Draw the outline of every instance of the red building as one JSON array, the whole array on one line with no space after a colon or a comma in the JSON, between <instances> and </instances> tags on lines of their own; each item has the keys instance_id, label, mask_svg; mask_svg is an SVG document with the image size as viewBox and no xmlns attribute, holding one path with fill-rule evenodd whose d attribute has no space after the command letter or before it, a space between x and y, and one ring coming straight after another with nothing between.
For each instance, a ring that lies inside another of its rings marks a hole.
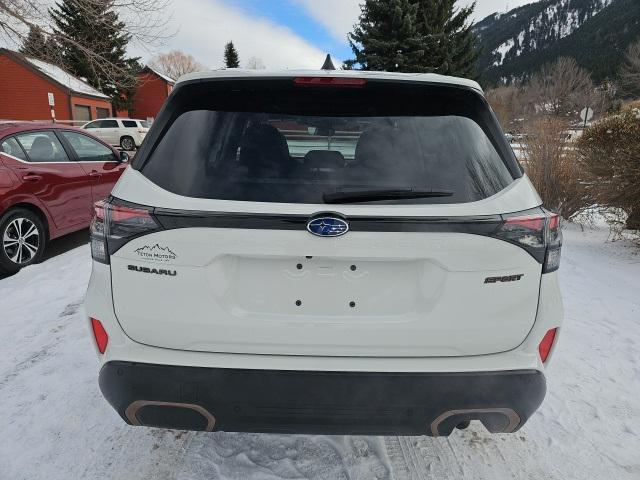
<instances>
[{"instance_id":1,"label":"red building","mask_svg":"<svg viewBox=\"0 0 640 480\"><path fill-rule=\"evenodd\" d=\"M111 116L112 105L109 97L55 65L32 58L10 50L0 48L0 119L21 120L74 120L79 122Z\"/></svg>"},{"instance_id":2,"label":"red building","mask_svg":"<svg viewBox=\"0 0 640 480\"><path fill-rule=\"evenodd\" d=\"M150 67L146 66L138 75L139 82L134 101L134 106L132 114L132 118L143 119L154 119L157 115L162 105L172 91L175 81Z\"/></svg>"}]
</instances>

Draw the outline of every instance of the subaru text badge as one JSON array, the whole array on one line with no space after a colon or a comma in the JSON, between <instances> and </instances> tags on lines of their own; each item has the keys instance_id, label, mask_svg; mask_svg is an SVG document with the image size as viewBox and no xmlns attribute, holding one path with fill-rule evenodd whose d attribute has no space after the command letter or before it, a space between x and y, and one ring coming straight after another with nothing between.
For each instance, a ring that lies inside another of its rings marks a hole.
<instances>
[{"instance_id":1,"label":"subaru text badge","mask_svg":"<svg viewBox=\"0 0 640 480\"><path fill-rule=\"evenodd\" d=\"M349 229L349 226L346 220L333 216L320 216L311 219L307 224L307 229L312 235L327 237L334 237L343 235L347 233Z\"/></svg>"}]
</instances>

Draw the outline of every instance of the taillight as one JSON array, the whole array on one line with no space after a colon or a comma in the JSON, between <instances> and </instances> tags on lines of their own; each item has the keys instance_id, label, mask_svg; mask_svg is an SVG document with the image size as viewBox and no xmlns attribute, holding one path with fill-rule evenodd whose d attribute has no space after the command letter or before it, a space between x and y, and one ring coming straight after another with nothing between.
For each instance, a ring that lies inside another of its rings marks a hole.
<instances>
[{"instance_id":1,"label":"taillight","mask_svg":"<svg viewBox=\"0 0 640 480\"><path fill-rule=\"evenodd\" d=\"M109 255L114 253L131 239L147 234L160 229L160 227L153 217L150 209L145 207L121 203L116 200L111 202L99 202L94 205L95 213L91 225L91 249L94 260L104 263L109 263Z\"/></svg>"},{"instance_id":2,"label":"taillight","mask_svg":"<svg viewBox=\"0 0 640 480\"><path fill-rule=\"evenodd\" d=\"M545 260L543 267L543 273L548 273L558 270L560 263L561 256L562 238L559 215L551 212L547 212L549 217L548 221L547 236L547 248Z\"/></svg>"},{"instance_id":3,"label":"taillight","mask_svg":"<svg viewBox=\"0 0 640 480\"><path fill-rule=\"evenodd\" d=\"M536 209L530 212L503 215L503 222L493 236L517 245L524 249L543 265L543 273L553 272L559 268L562 239L560 224L560 217L556 214L543 209Z\"/></svg>"},{"instance_id":4,"label":"taillight","mask_svg":"<svg viewBox=\"0 0 640 480\"><path fill-rule=\"evenodd\" d=\"M101 354L105 353L108 342L108 335L101 322L97 319L91 318L91 323L94 336L98 349Z\"/></svg>"},{"instance_id":5,"label":"taillight","mask_svg":"<svg viewBox=\"0 0 640 480\"><path fill-rule=\"evenodd\" d=\"M539 345L539 351L540 357L543 363L546 361L551 351L557 332L557 327L548 331L543 338Z\"/></svg>"},{"instance_id":6,"label":"taillight","mask_svg":"<svg viewBox=\"0 0 640 480\"><path fill-rule=\"evenodd\" d=\"M94 214L90 226L90 241L92 258L97 261L103 263L108 263L108 257L106 241L105 226L105 201L99 201L94 204Z\"/></svg>"},{"instance_id":7,"label":"taillight","mask_svg":"<svg viewBox=\"0 0 640 480\"><path fill-rule=\"evenodd\" d=\"M327 86L350 87L362 87L367 83L366 79L358 78L336 77L298 77L294 79L294 84L298 86Z\"/></svg>"}]
</instances>

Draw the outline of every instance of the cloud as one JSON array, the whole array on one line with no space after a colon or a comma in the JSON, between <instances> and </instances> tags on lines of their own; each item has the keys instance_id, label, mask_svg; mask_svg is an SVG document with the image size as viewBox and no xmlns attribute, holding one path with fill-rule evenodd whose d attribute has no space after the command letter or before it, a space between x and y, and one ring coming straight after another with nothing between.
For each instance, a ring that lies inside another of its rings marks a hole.
<instances>
[{"instance_id":1,"label":"cloud","mask_svg":"<svg viewBox=\"0 0 640 480\"><path fill-rule=\"evenodd\" d=\"M357 22L360 12L360 5L365 0L292 0L297 4L304 8L309 14L313 18L327 29L334 39L340 42L346 42L346 35L353 29L353 25Z\"/></svg>"},{"instance_id":2,"label":"cloud","mask_svg":"<svg viewBox=\"0 0 640 480\"><path fill-rule=\"evenodd\" d=\"M325 54L319 49L296 34L288 28L266 19L248 15L240 10L224 4L221 0L175 0L174 11L169 27L177 30L175 37L169 39L166 46L161 50L178 49L191 54L199 61L211 68L223 67L223 57L224 45L232 39L239 53L242 67L250 57L261 58L268 69L318 68L322 64ZM153 53L137 50L132 53L142 56L147 61Z\"/></svg>"}]
</instances>

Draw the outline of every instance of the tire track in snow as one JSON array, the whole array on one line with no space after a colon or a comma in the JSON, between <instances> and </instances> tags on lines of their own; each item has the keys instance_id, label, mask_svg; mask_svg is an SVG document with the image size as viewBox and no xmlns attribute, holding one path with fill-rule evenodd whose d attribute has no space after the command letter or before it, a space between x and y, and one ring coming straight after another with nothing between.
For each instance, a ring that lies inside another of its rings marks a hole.
<instances>
[{"instance_id":1,"label":"tire track in snow","mask_svg":"<svg viewBox=\"0 0 640 480\"><path fill-rule=\"evenodd\" d=\"M448 438L416 437L403 437L385 437L385 443L388 455L392 460L393 478L403 480L442 479L444 480L462 478L463 474L459 461L456 457L456 453Z\"/></svg>"},{"instance_id":2,"label":"tire track in snow","mask_svg":"<svg viewBox=\"0 0 640 480\"><path fill-rule=\"evenodd\" d=\"M412 472L407 464L407 460L404 455L404 451L400 442L400 437L393 436L395 437L386 437L384 441L388 457L390 461L394 480L412 480Z\"/></svg>"}]
</instances>

